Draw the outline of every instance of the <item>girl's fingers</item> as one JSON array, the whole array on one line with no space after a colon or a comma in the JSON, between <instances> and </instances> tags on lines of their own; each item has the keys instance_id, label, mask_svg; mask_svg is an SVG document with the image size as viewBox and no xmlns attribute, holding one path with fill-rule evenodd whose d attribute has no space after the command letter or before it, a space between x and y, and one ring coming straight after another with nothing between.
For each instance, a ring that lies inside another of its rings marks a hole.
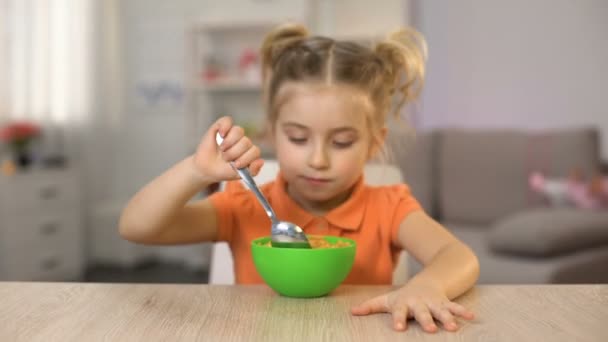
<instances>
[{"instance_id":1,"label":"girl's fingers","mask_svg":"<svg viewBox=\"0 0 608 342\"><path fill-rule=\"evenodd\" d=\"M394 309L392 313L394 325L394 329L400 331L406 330L407 328L408 307L404 305Z\"/></svg>"},{"instance_id":2,"label":"girl's fingers","mask_svg":"<svg viewBox=\"0 0 608 342\"><path fill-rule=\"evenodd\" d=\"M257 159L253 161L249 166L250 173L254 176L258 175L262 167L263 167L264 163L263 159Z\"/></svg>"},{"instance_id":3,"label":"girl's fingers","mask_svg":"<svg viewBox=\"0 0 608 342\"><path fill-rule=\"evenodd\" d=\"M445 305L450 312L455 315L463 318L469 320L471 320L475 318L475 316L473 312L467 309L461 305L457 303L453 302L450 302Z\"/></svg>"},{"instance_id":4,"label":"girl's fingers","mask_svg":"<svg viewBox=\"0 0 608 342\"><path fill-rule=\"evenodd\" d=\"M217 120L215 125L217 130L223 138L226 137L227 134L233 125L233 121L231 117L226 116ZM214 131L213 137L215 140L215 133Z\"/></svg>"},{"instance_id":5,"label":"girl's fingers","mask_svg":"<svg viewBox=\"0 0 608 342\"><path fill-rule=\"evenodd\" d=\"M244 129L238 126L231 126L228 131L222 135L223 139L222 143L219 147L221 151L226 151L229 149L244 137ZM222 134L221 132L220 130L220 134Z\"/></svg>"},{"instance_id":6,"label":"girl's fingers","mask_svg":"<svg viewBox=\"0 0 608 342\"><path fill-rule=\"evenodd\" d=\"M232 119L229 117L222 117L215 122L207 131L199 143L197 150L197 154L199 151L208 156L215 154L217 150L216 143L216 133L219 133L222 137L225 136L232 126Z\"/></svg>"},{"instance_id":7,"label":"girl's fingers","mask_svg":"<svg viewBox=\"0 0 608 342\"><path fill-rule=\"evenodd\" d=\"M445 306L441 305L429 305L430 310L433 316L434 317L441 322L445 329L449 331L454 331L458 329L458 325L457 325L453 315Z\"/></svg>"},{"instance_id":8,"label":"girl's fingers","mask_svg":"<svg viewBox=\"0 0 608 342\"><path fill-rule=\"evenodd\" d=\"M423 303L418 303L412 308L413 314L416 320L422 327L424 331L429 332L437 332L437 327L430 312L428 306Z\"/></svg>"},{"instance_id":9,"label":"girl's fingers","mask_svg":"<svg viewBox=\"0 0 608 342\"><path fill-rule=\"evenodd\" d=\"M374 313L379 313L388 312L389 309L387 303L387 296L381 296L374 298L350 309L353 315L366 315Z\"/></svg>"},{"instance_id":10,"label":"girl's fingers","mask_svg":"<svg viewBox=\"0 0 608 342\"><path fill-rule=\"evenodd\" d=\"M229 148L222 152L222 157L227 161L233 161L241 158L247 151L251 149L253 145L249 139L245 137L243 137Z\"/></svg>"},{"instance_id":11,"label":"girl's fingers","mask_svg":"<svg viewBox=\"0 0 608 342\"><path fill-rule=\"evenodd\" d=\"M239 158L234 161L234 166L239 169L244 167L248 167L251 163L257 159L259 159L261 154L260 149L256 146L251 146L248 150L243 153Z\"/></svg>"}]
</instances>

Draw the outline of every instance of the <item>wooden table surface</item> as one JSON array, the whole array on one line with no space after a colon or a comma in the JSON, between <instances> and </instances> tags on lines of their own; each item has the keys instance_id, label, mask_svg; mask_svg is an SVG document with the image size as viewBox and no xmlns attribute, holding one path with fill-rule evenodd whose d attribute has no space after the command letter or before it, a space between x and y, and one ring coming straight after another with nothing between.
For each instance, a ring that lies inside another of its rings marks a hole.
<instances>
[{"instance_id":1,"label":"wooden table surface","mask_svg":"<svg viewBox=\"0 0 608 342\"><path fill-rule=\"evenodd\" d=\"M393 332L390 316L385 314L362 317L351 316L349 312L351 305L387 291L390 287L366 286L343 286L327 297L315 299L296 299L281 297L264 286L231 286L72 283L0 282L0 341L95 341L99 340L116 341L275 341L386 341L400 339L425 341L608 341L608 285L478 286L457 300L473 310L478 317L475 321L464 323L458 332L452 333L443 331L433 334L424 333L417 324L412 323L406 332Z\"/></svg>"}]
</instances>

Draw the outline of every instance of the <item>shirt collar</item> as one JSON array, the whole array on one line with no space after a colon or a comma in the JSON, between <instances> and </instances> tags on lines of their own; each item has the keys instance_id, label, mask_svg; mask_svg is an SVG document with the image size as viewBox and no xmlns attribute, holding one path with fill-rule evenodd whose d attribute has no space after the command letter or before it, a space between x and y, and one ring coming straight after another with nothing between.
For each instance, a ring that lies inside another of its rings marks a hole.
<instances>
[{"instance_id":1,"label":"shirt collar","mask_svg":"<svg viewBox=\"0 0 608 342\"><path fill-rule=\"evenodd\" d=\"M366 208L366 198L367 188L364 183L364 178L362 175L355 185L353 191L347 200L339 206L324 215L324 218L333 226L345 230L354 231L360 228ZM286 187L286 182L281 172L279 172L272 191L273 205L277 211L277 215L282 216L280 213L286 213L289 218L296 224L301 227L307 226L316 217L302 208L287 194Z\"/></svg>"}]
</instances>

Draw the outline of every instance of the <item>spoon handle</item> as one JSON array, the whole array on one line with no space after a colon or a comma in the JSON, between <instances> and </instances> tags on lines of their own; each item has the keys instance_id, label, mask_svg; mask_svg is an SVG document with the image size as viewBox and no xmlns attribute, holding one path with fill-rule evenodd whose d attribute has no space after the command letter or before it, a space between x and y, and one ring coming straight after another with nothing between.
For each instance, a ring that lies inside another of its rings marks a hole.
<instances>
[{"instance_id":1,"label":"spoon handle","mask_svg":"<svg viewBox=\"0 0 608 342\"><path fill-rule=\"evenodd\" d=\"M277 221L276 216L273 210L260 190L254 180L249 171L246 167L244 168L236 169L231 161L232 166L253 193L254 193L258 200L265 209L266 213L273 223Z\"/></svg>"},{"instance_id":2,"label":"spoon handle","mask_svg":"<svg viewBox=\"0 0 608 342\"><path fill-rule=\"evenodd\" d=\"M246 184L250 190L254 193L256 197L263 207L267 215L273 223L278 222L275 214L272 208L262 193L259 189L254 179L251 175L247 167L239 168L241 169L236 168L233 162L230 162L231 167L235 170L240 177ZM223 139L219 133L216 134L216 141L218 146L222 143Z\"/></svg>"}]
</instances>

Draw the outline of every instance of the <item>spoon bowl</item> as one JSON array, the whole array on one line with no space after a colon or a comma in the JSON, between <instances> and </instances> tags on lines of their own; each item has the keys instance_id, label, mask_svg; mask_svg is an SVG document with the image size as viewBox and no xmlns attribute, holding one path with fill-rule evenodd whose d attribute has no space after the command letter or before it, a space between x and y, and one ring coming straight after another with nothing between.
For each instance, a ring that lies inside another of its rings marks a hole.
<instances>
[{"instance_id":1,"label":"spoon bowl","mask_svg":"<svg viewBox=\"0 0 608 342\"><path fill-rule=\"evenodd\" d=\"M277 217L272 208L256 184L247 167L240 168L236 168L233 162L229 163L254 194L264 209L271 222L271 244L273 247L292 248L311 248L310 244L304 232L300 227L293 223L285 221L280 221ZM223 140L219 132L216 135L216 142L219 147L223 141Z\"/></svg>"}]
</instances>

